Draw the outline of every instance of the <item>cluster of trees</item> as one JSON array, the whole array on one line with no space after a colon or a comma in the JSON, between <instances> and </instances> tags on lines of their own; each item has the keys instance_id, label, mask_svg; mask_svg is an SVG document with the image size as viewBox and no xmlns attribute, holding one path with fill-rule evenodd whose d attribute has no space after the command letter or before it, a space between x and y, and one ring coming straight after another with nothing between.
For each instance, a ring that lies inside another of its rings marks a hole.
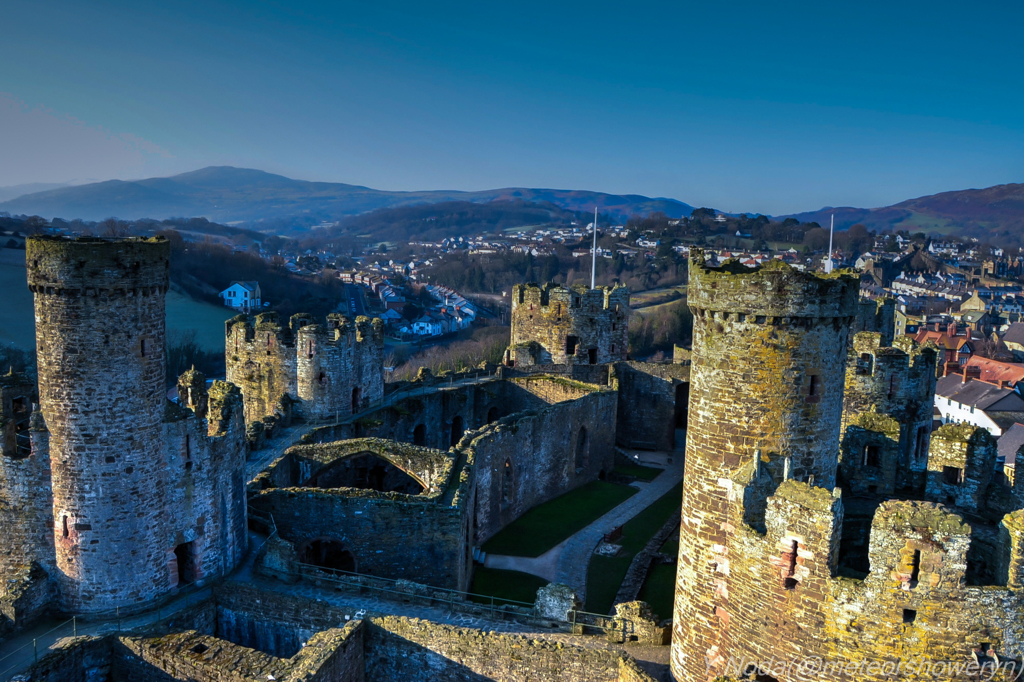
<instances>
[{"instance_id":1,"label":"cluster of trees","mask_svg":"<svg viewBox=\"0 0 1024 682\"><path fill-rule=\"evenodd\" d=\"M186 243L180 233L174 230L165 230L158 233L168 238L171 245L170 274L172 281L194 298L220 303L218 294L231 282L237 280L257 280L264 294L284 319L297 312L306 312L319 316L324 316L335 309L343 295L343 284L335 277L322 277L315 281L293 275L283 267L283 261L271 262L249 252L236 251L224 245L208 241Z\"/></svg>"},{"instance_id":2,"label":"cluster of trees","mask_svg":"<svg viewBox=\"0 0 1024 682\"><path fill-rule=\"evenodd\" d=\"M657 306L647 311L635 311L629 321L629 353L631 358L638 359L649 358L657 354L661 357L671 356L673 345L689 346L692 340L693 319L685 300L681 300Z\"/></svg>"},{"instance_id":3,"label":"cluster of trees","mask_svg":"<svg viewBox=\"0 0 1024 682\"><path fill-rule=\"evenodd\" d=\"M506 326L485 326L474 330L464 337L447 344L432 346L409 357L403 361L393 356L387 359L385 364L389 366L398 365L393 373L389 374L388 381L404 381L414 379L421 368L427 368L436 375L443 371L456 372L475 368L483 362L498 365L510 340L510 328Z\"/></svg>"}]
</instances>

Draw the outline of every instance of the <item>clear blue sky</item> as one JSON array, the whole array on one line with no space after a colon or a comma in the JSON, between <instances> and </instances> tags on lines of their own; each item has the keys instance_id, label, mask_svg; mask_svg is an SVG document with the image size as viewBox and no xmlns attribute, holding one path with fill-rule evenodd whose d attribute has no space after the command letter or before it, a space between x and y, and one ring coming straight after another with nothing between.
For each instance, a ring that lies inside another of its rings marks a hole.
<instances>
[{"instance_id":1,"label":"clear blue sky","mask_svg":"<svg viewBox=\"0 0 1024 682\"><path fill-rule=\"evenodd\" d=\"M0 11L0 185L165 175L215 164L253 167L304 179L350 182L385 189L480 189L504 186L579 188L672 197L725 210L781 213L836 205L877 206L940 191L1024 181L1024 4L1017 2L616 2L324 2L86 2L5 0Z\"/></svg>"}]
</instances>

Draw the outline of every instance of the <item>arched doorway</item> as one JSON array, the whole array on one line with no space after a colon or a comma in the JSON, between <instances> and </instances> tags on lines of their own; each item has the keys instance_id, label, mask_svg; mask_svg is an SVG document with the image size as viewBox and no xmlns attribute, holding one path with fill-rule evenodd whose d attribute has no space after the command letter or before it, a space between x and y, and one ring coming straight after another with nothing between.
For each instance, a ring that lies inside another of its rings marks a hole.
<instances>
[{"instance_id":1,"label":"arched doorway","mask_svg":"<svg viewBox=\"0 0 1024 682\"><path fill-rule=\"evenodd\" d=\"M456 447L464 434L464 427L463 418L457 415L453 418L451 426L451 438L450 447Z\"/></svg>"},{"instance_id":2,"label":"arched doorway","mask_svg":"<svg viewBox=\"0 0 1024 682\"><path fill-rule=\"evenodd\" d=\"M359 411L361 396L361 390L358 386L352 389L351 410L353 414Z\"/></svg>"},{"instance_id":3,"label":"arched doorway","mask_svg":"<svg viewBox=\"0 0 1024 682\"><path fill-rule=\"evenodd\" d=\"M354 555L345 546L341 541L331 538L318 538L302 544L298 552L299 563L311 565L324 569L354 573L358 571Z\"/></svg>"},{"instance_id":4,"label":"arched doorway","mask_svg":"<svg viewBox=\"0 0 1024 682\"><path fill-rule=\"evenodd\" d=\"M587 432L585 427L581 427L577 434L574 455L574 461L576 473L580 473L589 465L589 446Z\"/></svg>"},{"instance_id":5,"label":"arched doorway","mask_svg":"<svg viewBox=\"0 0 1024 682\"><path fill-rule=\"evenodd\" d=\"M499 416L499 412L497 407L491 407L487 414L486 423L489 424L493 423L498 420Z\"/></svg>"},{"instance_id":6,"label":"arched doorway","mask_svg":"<svg viewBox=\"0 0 1024 682\"><path fill-rule=\"evenodd\" d=\"M426 444L425 425L419 423L413 430L413 444L416 445L422 446Z\"/></svg>"}]
</instances>

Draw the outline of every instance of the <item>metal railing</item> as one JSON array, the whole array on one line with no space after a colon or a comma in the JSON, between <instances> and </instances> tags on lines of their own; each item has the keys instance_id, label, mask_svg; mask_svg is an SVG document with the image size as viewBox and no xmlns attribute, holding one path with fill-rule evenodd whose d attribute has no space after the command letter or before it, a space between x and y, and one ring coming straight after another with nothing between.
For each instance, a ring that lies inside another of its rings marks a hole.
<instances>
[{"instance_id":1,"label":"metal railing","mask_svg":"<svg viewBox=\"0 0 1024 682\"><path fill-rule=\"evenodd\" d=\"M414 583L415 589L403 587L410 582L313 565L300 563L298 572L289 575L310 581L331 583L358 591L365 589L372 593L396 595L408 600L425 600L447 606L452 610L470 610L484 608L494 617L498 614L527 617L544 620L553 620L537 615L535 604L512 599ZM576 629L588 627L605 631L611 630L632 631L632 622L605 614L599 614L570 609L560 620ZM522 611L511 611L502 607L514 607Z\"/></svg>"},{"instance_id":2,"label":"metal railing","mask_svg":"<svg viewBox=\"0 0 1024 682\"><path fill-rule=\"evenodd\" d=\"M171 598L155 605L155 619L154 610L138 611L133 610L124 612L118 607L114 609L90 614L86 617L76 616L59 623L47 631L33 636L31 640L0 657L0 682L7 682L15 675L26 670L50 653L49 649L60 640L69 637L78 637L80 626L90 630L97 630L96 625L105 623L116 624L116 632L122 632L122 621L144 619L135 627L159 623L164 617L177 613L203 601L207 597L199 598L198 593L211 589L211 585L185 587ZM26 660L28 648L32 650L31 660ZM18 637L19 633L14 631L13 637Z\"/></svg>"}]
</instances>

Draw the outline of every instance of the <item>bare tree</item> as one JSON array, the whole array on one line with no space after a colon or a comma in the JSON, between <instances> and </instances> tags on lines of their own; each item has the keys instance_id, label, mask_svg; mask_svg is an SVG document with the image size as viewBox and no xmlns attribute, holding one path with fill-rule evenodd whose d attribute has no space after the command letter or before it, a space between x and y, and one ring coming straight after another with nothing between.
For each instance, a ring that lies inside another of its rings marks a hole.
<instances>
[{"instance_id":1,"label":"bare tree","mask_svg":"<svg viewBox=\"0 0 1024 682\"><path fill-rule=\"evenodd\" d=\"M101 236L106 237L124 237L131 234L130 225L125 221L118 220L116 217L111 217L99 223L97 228Z\"/></svg>"}]
</instances>

